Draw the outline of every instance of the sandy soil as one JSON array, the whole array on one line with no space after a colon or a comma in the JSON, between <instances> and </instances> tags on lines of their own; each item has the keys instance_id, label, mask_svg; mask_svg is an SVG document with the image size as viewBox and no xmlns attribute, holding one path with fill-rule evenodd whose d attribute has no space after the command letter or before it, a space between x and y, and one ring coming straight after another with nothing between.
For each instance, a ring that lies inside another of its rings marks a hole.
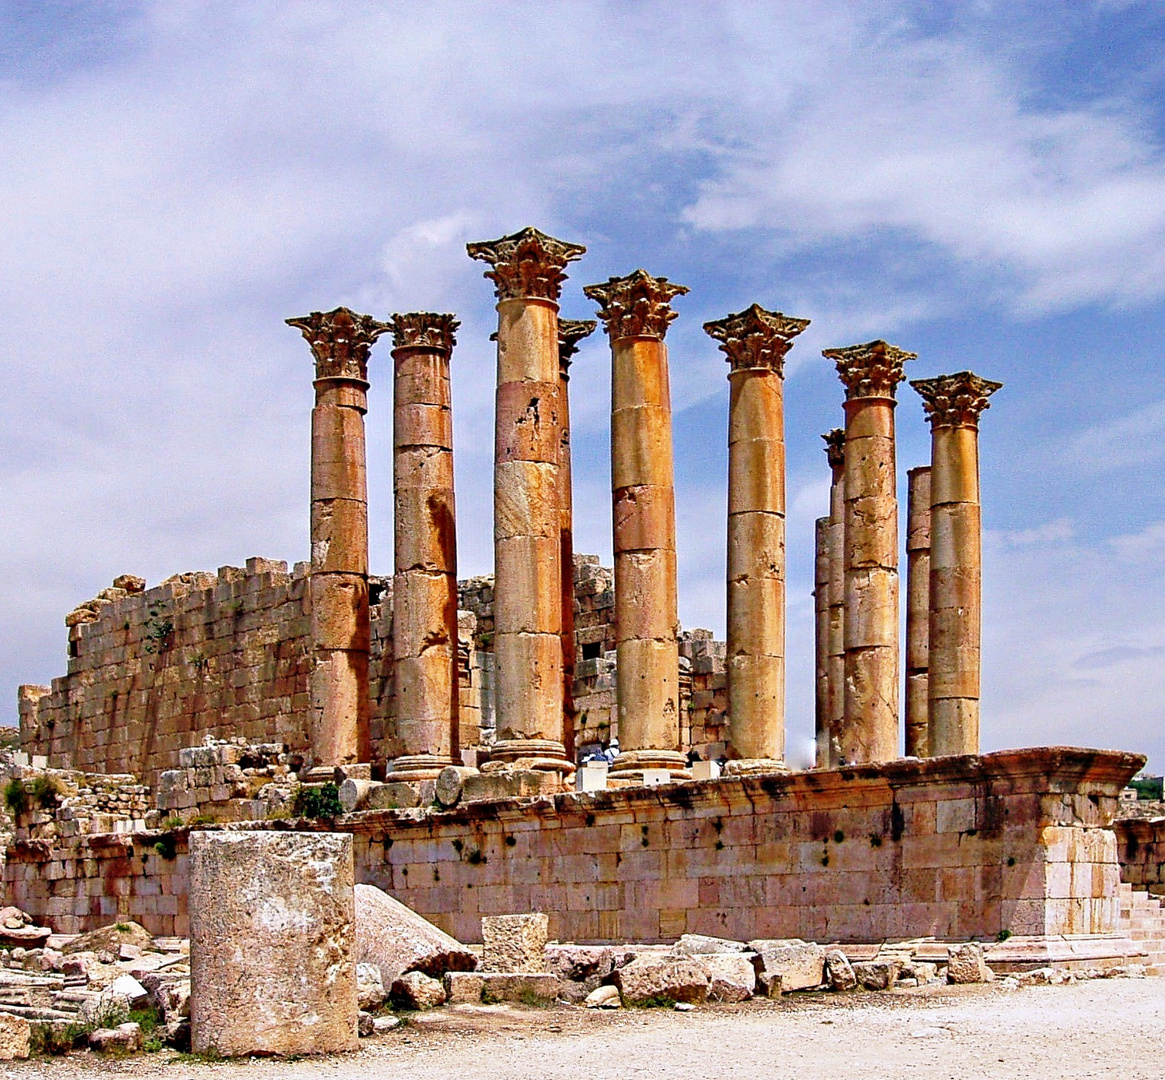
<instances>
[{"instance_id":1,"label":"sandy soil","mask_svg":"<svg viewBox=\"0 0 1165 1080\"><path fill-rule=\"evenodd\" d=\"M390 1077L394 1080L614 1080L663 1077L690 1080L841 1077L875 1080L1023 1077L1120 1077L1125 1080L1160 1077L1165 1063L1165 979L1120 979L1009 991L993 986L937 988L879 994L794 995L779 1002L754 1001L736 1007L708 1006L686 1013L658 1010L589 1011L564 1006L542 1009L463 1006L415 1016L408 1024L383 1037L364 1041L360 1054L316 1060L203 1063L164 1052L123 1061L104 1061L85 1053L44 1062L6 1063L1 1071L5 1078L54 1077L64 1080L110 1074L183 1080L265 1080L269 1078Z\"/></svg>"}]
</instances>

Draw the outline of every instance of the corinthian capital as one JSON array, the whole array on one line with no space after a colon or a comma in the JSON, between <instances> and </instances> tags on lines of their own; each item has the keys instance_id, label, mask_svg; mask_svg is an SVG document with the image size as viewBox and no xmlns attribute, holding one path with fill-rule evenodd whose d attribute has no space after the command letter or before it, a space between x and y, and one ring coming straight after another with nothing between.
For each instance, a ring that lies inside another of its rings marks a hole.
<instances>
[{"instance_id":1,"label":"corinthian capital","mask_svg":"<svg viewBox=\"0 0 1165 1080\"><path fill-rule=\"evenodd\" d=\"M988 398L1002 387L1002 383L987 380L967 371L928 379L911 381L910 385L922 396L925 413L932 427L977 427L981 413L989 407Z\"/></svg>"},{"instance_id":2,"label":"corinthian capital","mask_svg":"<svg viewBox=\"0 0 1165 1080\"><path fill-rule=\"evenodd\" d=\"M393 335L394 349L409 348L424 348L450 353L456 343L455 332L461 325L455 315L429 312L394 313L389 322Z\"/></svg>"},{"instance_id":3,"label":"corinthian capital","mask_svg":"<svg viewBox=\"0 0 1165 1080\"><path fill-rule=\"evenodd\" d=\"M826 442L825 450L830 468L837 468L844 465L845 436L845 430L841 427L832 429L821 437Z\"/></svg>"},{"instance_id":4,"label":"corinthian capital","mask_svg":"<svg viewBox=\"0 0 1165 1080\"><path fill-rule=\"evenodd\" d=\"M307 316L287 319L286 323L301 330L313 353L316 364L316 379L343 378L367 381L367 363L371 346L390 327L370 316L357 314L344 306L328 312L316 311Z\"/></svg>"},{"instance_id":5,"label":"corinthian capital","mask_svg":"<svg viewBox=\"0 0 1165 1080\"><path fill-rule=\"evenodd\" d=\"M721 343L719 347L727 356L733 371L754 368L770 369L783 376L784 357L792 346L792 339L808 327L809 320L788 317L779 312L770 312L755 303L744 311L704 324L705 332Z\"/></svg>"},{"instance_id":6,"label":"corinthian capital","mask_svg":"<svg viewBox=\"0 0 1165 1080\"><path fill-rule=\"evenodd\" d=\"M653 337L661 340L665 337L668 326L678 315L670 306L671 298L689 293L688 287L670 282L664 277L657 278L640 269L623 278L612 277L606 283L587 286L582 289L585 295L599 304L599 315L612 342L624 337Z\"/></svg>"},{"instance_id":7,"label":"corinthian capital","mask_svg":"<svg viewBox=\"0 0 1165 1080\"><path fill-rule=\"evenodd\" d=\"M581 257L586 252L586 247L557 240L530 226L519 232L496 240L467 244L467 252L471 258L487 262L493 267L483 275L494 282L498 300L536 298L557 301L565 275L563 271L567 263Z\"/></svg>"},{"instance_id":8,"label":"corinthian capital","mask_svg":"<svg viewBox=\"0 0 1165 1080\"><path fill-rule=\"evenodd\" d=\"M841 380L846 387L846 400L870 397L894 397L896 385L904 379L903 364L907 361L917 359L917 354L907 352L882 340L875 341L839 349L824 350L822 356L834 360Z\"/></svg>"},{"instance_id":9,"label":"corinthian capital","mask_svg":"<svg viewBox=\"0 0 1165 1080\"><path fill-rule=\"evenodd\" d=\"M597 326L596 320L570 320L558 319L558 340L560 373L563 378L567 378L572 358L577 353L580 342L593 333Z\"/></svg>"}]
</instances>

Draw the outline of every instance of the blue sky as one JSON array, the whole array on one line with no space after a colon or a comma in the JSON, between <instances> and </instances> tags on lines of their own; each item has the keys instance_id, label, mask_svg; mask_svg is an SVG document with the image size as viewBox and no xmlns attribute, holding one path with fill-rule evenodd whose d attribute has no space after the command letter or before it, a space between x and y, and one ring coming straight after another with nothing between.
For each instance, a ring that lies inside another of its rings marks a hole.
<instances>
[{"instance_id":1,"label":"blue sky","mask_svg":"<svg viewBox=\"0 0 1165 1080\"><path fill-rule=\"evenodd\" d=\"M723 632L727 363L699 326L754 302L814 321L789 355L789 743L795 754L812 733L811 549L814 518L826 512L828 475L819 434L840 422L841 385L819 350L881 336L919 354L913 378L967 368L1006 384L982 422L985 539L984 748L1066 742L1141 750L1165 769L1165 392L1160 365L1165 329L1165 4L1132 2L1008 3L779 2L757 3L204 3L0 3L0 296L4 320L0 448L0 721L14 721L16 683L46 681L65 670L63 614L125 571L161 577L263 557L306 558L310 354L283 318L343 303L379 316L417 308L456 311L464 323L453 362L461 575L489 571L493 294L463 247L531 224L590 249L565 286L564 315L594 317L580 287L640 267L690 286L670 335L675 416L682 622ZM578 548L610 557L606 351L593 337L573 367ZM390 364L383 344L373 356L369 432L373 570L391 573ZM899 472L927 460L929 440L917 396L904 388L899 409Z\"/></svg>"}]
</instances>

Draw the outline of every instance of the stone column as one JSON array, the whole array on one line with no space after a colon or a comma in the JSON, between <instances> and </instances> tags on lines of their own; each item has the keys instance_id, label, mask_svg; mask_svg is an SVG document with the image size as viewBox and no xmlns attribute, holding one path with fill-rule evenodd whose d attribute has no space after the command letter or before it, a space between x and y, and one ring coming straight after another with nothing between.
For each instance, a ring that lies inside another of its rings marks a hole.
<instances>
[{"instance_id":1,"label":"stone column","mask_svg":"<svg viewBox=\"0 0 1165 1080\"><path fill-rule=\"evenodd\" d=\"M845 431L841 428L835 428L823 436L827 458L831 471L829 530L829 629L827 675L828 687L827 722L824 752L819 741L818 767L834 768L840 760L840 738L844 717L845 658L844 633L845 594L844 585L845 547Z\"/></svg>"},{"instance_id":2,"label":"stone column","mask_svg":"<svg viewBox=\"0 0 1165 1080\"><path fill-rule=\"evenodd\" d=\"M674 477L670 395L665 334L676 313L670 307L671 299L689 289L637 270L633 274L584 288L584 293L600 305L599 315L607 330L612 350L612 403L611 436L615 579L618 724L621 751L611 770L631 780L640 779L645 768L668 768L674 777L687 777L685 756L680 752Z\"/></svg>"},{"instance_id":3,"label":"stone column","mask_svg":"<svg viewBox=\"0 0 1165 1080\"><path fill-rule=\"evenodd\" d=\"M899 637L898 537L894 422L895 388L903 378L903 363L916 357L881 340L822 353L834 361L846 390L845 497L844 634L845 660L844 717L839 739L839 765L886 761L898 757Z\"/></svg>"},{"instance_id":4,"label":"stone column","mask_svg":"<svg viewBox=\"0 0 1165 1080\"><path fill-rule=\"evenodd\" d=\"M450 358L459 324L454 315L416 312L392 316L394 375L394 537L393 636L396 730L389 771L391 780L434 780L445 766L460 763L456 542L450 373Z\"/></svg>"},{"instance_id":5,"label":"stone column","mask_svg":"<svg viewBox=\"0 0 1165 1080\"><path fill-rule=\"evenodd\" d=\"M342 307L329 312L312 312L309 316L287 320L287 324L300 329L312 349L316 366L316 403L312 413L311 507L311 572L309 586L313 664L310 680L311 762L318 769L370 762L368 663L371 633L368 594L368 531L364 415L367 410L367 362L371 346L388 326Z\"/></svg>"},{"instance_id":6,"label":"stone column","mask_svg":"<svg viewBox=\"0 0 1165 1080\"><path fill-rule=\"evenodd\" d=\"M576 713L573 698L573 688L576 652L574 610L575 598L573 556L573 504L569 396L569 369L580 342L593 333L598 324L593 320L560 320L558 324L559 362L559 409L560 427L559 468L561 521L560 532L561 605L561 629L563 676L564 743L568 759L575 760Z\"/></svg>"},{"instance_id":7,"label":"stone column","mask_svg":"<svg viewBox=\"0 0 1165 1080\"><path fill-rule=\"evenodd\" d=\"M829 622L830 618L829 593L829 517L822 517L815 520L814 608L815 616L815 760L818 768L829 768L829 708L831 687L829 680Z\"/></svg>"},{"instance_id":8,"label":"stone column","mask_svg":"<svg viewBox=\"0 0 1165 1080\"><path fill-rule=\"evenodd\" d=\"M785 458L783 394L783 359L808 322L755 306L704 326L705 331L719 342L730 363L727 600L727 681L730 746L734 772L767 771L783 766L785 734Z\"/></svg>"},{"instance_id":9,"label":"stone column","mask_svg":"<svg viewBox=\"0 0 1165 1080\"><path fill-rule=\"evenodd\" d=\"M507 763L521 759L533 767L562 772L574 770L564 747L563 666L561 632L561 524L558 303L565 265L583 254L586 248L556 240L530 227L509 237L468 245L469 256L492 264L485 276L494 282L498 299L496 429L494 486L496 722L497 736L491 757Z\"/></svg>"},{"instance_id":10,"label":"stone column","mask_svg":"<svg viewBox=\"0 0 1165 1080\"><path fill-rule=\"evenodd\" d=\"M907 756L928 757L928 644L930 544L930 467L920 467L908 471L906 623L905 668L905 752Z\"/></svg>"},{"instance_id":11,"label":"stone column","mask_svg":"<svg viewBox=\"0 0 1165 1080\"><path fill-rule=\"evenodd\" d=\"M928 698L928 744L930 756L979 753L981 613L981 513L979 487L978 428L980 414L989 407L988 398L1003 386L965 371L932 379L912 381L911 386L920 394L933 432L930 486L930 536Z\"/></svg>"}]
</instances>

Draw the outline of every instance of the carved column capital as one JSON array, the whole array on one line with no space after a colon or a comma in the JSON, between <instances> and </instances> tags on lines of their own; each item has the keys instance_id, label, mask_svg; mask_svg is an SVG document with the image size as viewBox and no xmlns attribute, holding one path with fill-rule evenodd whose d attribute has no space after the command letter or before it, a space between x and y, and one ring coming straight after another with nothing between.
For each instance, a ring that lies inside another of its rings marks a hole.
<instances>
[{"instance_id":1,"label":"carved column capital","mask_svg":"<svg viewBox=\"0 0 1165 1080\"><path fill-rule=\"evenodd\" d=\"M558 319L558 339L560 375L564 380L569 378L568 372L573 357L578 351L580 342L593 333L598 323L594 320L570 320Z\"/></svg>"},{"instance_id":2,"label":"carved column capital","mask_svg":"<svg viewBox=\"0 0 1165 1080\"><path fill-rule=\"evenodd\" d=\"M411 348L423 348L447 353L451 352L456 343L455 333L461 324L455 315L446 313L420 312L392 314L389 324L393 334L394 349Z\"/></svg>"},{"instance_id":3,"label":"carved column capital","mask_svg":"<svg viewBox=\"0 0 1165 1080\"><path fill-rule=\"evenodd\" d=\"M903 350L882 340L876 340L871 342L838 349L823 350L822 356L834 360L841 380L846 387L846 400L871 397L894 398L896 385L904 379L903 364L907 361L916 359L918 355Z\"/></svg>"},{"instance_id":4,"label":"carved column capital","mask_svg":"<svg viewBox=\"0 0 1165 1080\"><path fill-rule=\"evenodd\" d=\"M496 295L501 300L530 298L557 301L566 275L563 271L567 263L581 257L587 251L584 246L558 240L528 226L520 232L494 240L467 244L467 252L471 258L487 262L493 267L483 275L494 282Z\"/></svg>"},{"instance_id":5,"label":"carved column capital","mask_svg":"<svg viewBox=\"0 0 1165 1080\"><path fill-rule=\"evenodd\" d=\"M314 311L307 316L287 319L287 324L301 330L314 355L317 379L347 379L367 382L367 364L371 346L390 327L370 316L357 314L344 306L328 312Z\"/></svg>"},{"instance_id":6,"label":"carved column capital","mask_svg":"<svg viewBox=\"0 0 1165 1080\"><path fill-rule=\"evenodd\" d=\"M1002 383L986 380L967 370L930 379L912 380L910 384L922 398L925 412L932 428L951 427L977 427L981 413L989 407L988 398L1002 387Z\"/></svg>"},{"instance_id":7,"label":"carved column capital","mask_svg":"<svg viewBox=\"0 0 1165 1080\"><path fill-rule=\"evenodd\" d=\"M771 312L754 303L747 310L705 323L703 328L707 334L721 343L719 347L727 356L733 372L746 369L770 369L782 377L785 356L793 344L792 339L809 327L809 320L792 318L778 312Z\"/></svg>"},{"instance_id":8,"label":"carved column capital","mask_svg":"<svg viewBox=\"0 0 1165 1080\"><path fill-rule=\"evenodd\" d=\"M640 269L622 278L612 277L607 282L584 287L583 293L599 305L599 316L612 342L625 337L653 337L661 340L665 337L668 326L679 314L670 308L671 298L689 293L688 287L670 282L664 277L656 278Z\"/></svg>"},{"instance_id":9,"label":"carved column capital","mask_svg":"<svg viewBox=\"0 0 1165 1080\"><path fill-rule=\"evenodd\" d=\"M821 436L826 443L825 450L830 467L836 469L844 466L845 436L845 428L835 428Z\"/></svg>"}]
</instances>

